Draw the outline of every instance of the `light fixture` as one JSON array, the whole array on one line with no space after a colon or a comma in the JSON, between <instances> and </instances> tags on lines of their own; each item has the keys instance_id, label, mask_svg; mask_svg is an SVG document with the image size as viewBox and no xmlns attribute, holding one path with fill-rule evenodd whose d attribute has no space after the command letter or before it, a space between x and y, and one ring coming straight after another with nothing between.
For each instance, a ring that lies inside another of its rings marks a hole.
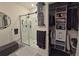
<instances>
[{"instance_id":1,"label":"light fixture","mask_svg":"<svg viewBox=\"0 0 79 59\"><path fill-rule=\"evenodd\" d=\"M34 5L35 4L32 4L32 8Z\"/></svg>"}]
</instances>

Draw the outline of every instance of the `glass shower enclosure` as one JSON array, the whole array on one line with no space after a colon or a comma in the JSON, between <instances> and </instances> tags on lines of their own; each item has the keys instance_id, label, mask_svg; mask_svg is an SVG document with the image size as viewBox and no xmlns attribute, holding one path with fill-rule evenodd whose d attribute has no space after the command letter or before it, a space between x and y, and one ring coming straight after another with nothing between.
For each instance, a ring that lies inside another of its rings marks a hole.
<instances>
[{"instance_id":1,"label":"glass shower enclosure","mask_svg":"<svg viewBox=\"0 0 79 59\"><path fill-rule=\"evenodd\" d=\"M36 14L31 14L33 15L24 15L20 16L20 24L21 28L20 26L21 32L21 39L22 43L27 44L25 45L34 46L32 47L36 46L36 24L37 26Z\"/></svg>"}]
</instances>

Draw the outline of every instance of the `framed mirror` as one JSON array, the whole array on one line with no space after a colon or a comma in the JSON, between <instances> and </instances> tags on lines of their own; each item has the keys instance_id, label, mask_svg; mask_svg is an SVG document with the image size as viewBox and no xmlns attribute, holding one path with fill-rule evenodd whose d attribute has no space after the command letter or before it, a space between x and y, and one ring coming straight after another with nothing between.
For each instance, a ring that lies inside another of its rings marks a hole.
<instances>
[{"instance_id":1,"label":"framed mirror","mask_svg":"<svg viewBox=\"0 0 79 59\"><path fill-rule=\"evenodd\" d=\"M10 17L2 12L0 12L0 29L4 29L8 27L11 23L11 21Z\"/></svg>"}]
</instances>

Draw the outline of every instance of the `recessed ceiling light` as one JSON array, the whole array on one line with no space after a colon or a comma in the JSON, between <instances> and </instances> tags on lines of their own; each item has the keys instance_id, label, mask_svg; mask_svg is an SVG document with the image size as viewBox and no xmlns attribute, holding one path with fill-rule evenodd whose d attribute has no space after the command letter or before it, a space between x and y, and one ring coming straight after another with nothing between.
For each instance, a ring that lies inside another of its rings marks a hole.
<instances>
[{"instance_id":1,"label":"recessed ceiling light","mask_svg":"<svg viewBox=\"0 0 79 59\"><path fill-rule=\"evenodd\" d=\"M35 4L32 4L32 8L34 5Z\"/></svg>"}]
</instances>

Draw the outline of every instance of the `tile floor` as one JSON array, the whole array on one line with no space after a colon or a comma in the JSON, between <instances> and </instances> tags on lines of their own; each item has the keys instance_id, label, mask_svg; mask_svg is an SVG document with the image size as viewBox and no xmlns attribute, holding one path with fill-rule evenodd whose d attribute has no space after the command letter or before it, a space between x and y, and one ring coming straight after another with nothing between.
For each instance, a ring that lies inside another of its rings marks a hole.
<instances>
[{"instance_id":1,"label":"tile floor","mask_svg":"<svg viewBox=\"0 0 79 59\"><path fill-rule=\"evenodd\" d=\"M36 48L34 48L29 46L25 46L18 49L18 50L9 55L10 56L43 56L38 53L38 49Z\"/></svg>"}]
</instances>

